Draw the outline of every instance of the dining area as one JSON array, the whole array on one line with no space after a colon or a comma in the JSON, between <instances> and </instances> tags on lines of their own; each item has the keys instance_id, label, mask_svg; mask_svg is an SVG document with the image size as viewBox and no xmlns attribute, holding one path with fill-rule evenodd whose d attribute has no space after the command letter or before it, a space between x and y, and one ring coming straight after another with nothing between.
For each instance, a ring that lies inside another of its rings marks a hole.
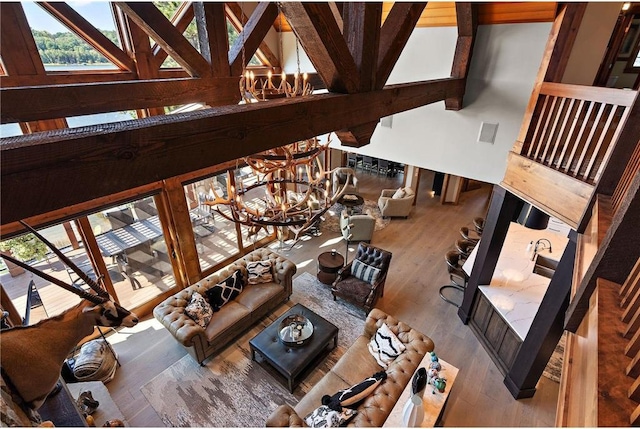
<instances>
[{"instance_id":1,"label":"dining area","mask_svg":"<svg viewBox=\"0 0 640 429\"><path fill-rule=\"evenodd\" d=\"M396 162L361 154L348 152L346 155L346 166L354 169L373 174L389 177L395 177L399 174L404 174L404 164Z\"/></svg>"}]
</instances>

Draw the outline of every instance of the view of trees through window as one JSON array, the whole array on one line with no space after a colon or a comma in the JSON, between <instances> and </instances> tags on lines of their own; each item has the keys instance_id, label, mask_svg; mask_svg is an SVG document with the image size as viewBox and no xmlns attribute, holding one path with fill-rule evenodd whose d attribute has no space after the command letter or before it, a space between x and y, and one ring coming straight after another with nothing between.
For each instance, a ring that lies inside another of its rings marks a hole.
<instances>
[{"instance_id":1,"label":"view of trees through window","mask_svg":"<svg viewBox=\"0 0 640 429\"><path fill-rule=\"evenodd\" d=\"M92 47L74 34L70 32L61 32L51 33L45 30L40 30L32 29L37 48L44 64L86 64L109 63L109 61ZM105 30L104 33L108 38L116 44L119 44L116 31Z\"/></svg>"},{"instance_id":2,"label":"view of trees through window","mask_svg":"<svg viewBox=\"0 0 640 429\"><path fill-rule=\"evenodd\" d=\"M72 32L62 27L44 11L34 4L24 8L29 21L38 51L45 65L103 65L115 68L106 58L86 42ZM106 24L103 17L101 23L92 22L91 16L85 16L81 14L91 22L107 37L116 45L120 46L120 42L113 22ZM183 2L173 1L158 1L153 3L168 19L172 19ZM184 37L200 52L195 18L184 32ZM230 47L240 35L227 19L227 30ZM168 56L161 67L166 68L179 67L178 63L172 58ZM104 14L108 11L108 5L104 1L98 13L93 9L89 12ZM250 61L250 65L261 65L257 57L253 56ZM154 44L153 40L149 41Z\"/></svg>"}]
</instances>

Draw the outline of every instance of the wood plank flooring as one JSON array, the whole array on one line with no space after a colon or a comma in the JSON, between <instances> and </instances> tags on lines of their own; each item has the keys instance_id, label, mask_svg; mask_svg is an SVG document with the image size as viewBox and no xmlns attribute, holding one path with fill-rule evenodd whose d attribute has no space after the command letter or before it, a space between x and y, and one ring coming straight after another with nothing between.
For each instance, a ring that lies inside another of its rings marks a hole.
<instances>
[{"instance_id":1,"label":"wood plank flooring","mask_svg":"<svg viewBox=\"0 0 640 429\"><path fill-rule=\"evenodd\" d=\"M423 172L417 203L408 219L392 219L390 225L374 234L372 244L390 250L393 255L384 295L377 306L433 338L439 356L460 369L443 418L443 426L505 426L518 427L553 426L559 385L543 377L538 384L538 390L533 398L516 401L510 395L503 383L503 377L468 327L462 324L457 315L457 309L439 298L438 289L449 281L444 260L444 253L453 247L461 226L472 226L473 217L485 215L491 189L490 184L462 194L459 205L441 205L438 197L431 197L432 173ZM158 322L150 316L133 329L124 329L110 337L122 363L114 380L106 385L131 426L158 427L164 424L141 393L140 388L187 353ZM318 254L334 247L344 254L345 244L336 233L325 233L316 237L304 237L290 249L278 250L278 242L270 246L298 264L298 276L303 272L317 273L316 259ZM367 199L377 201L381 188L396 188L402 184L402 178L384 178L358 171L360 193ZM357 245L350 245L349 261L353 258Z\"/></svg>"}]
</instances>

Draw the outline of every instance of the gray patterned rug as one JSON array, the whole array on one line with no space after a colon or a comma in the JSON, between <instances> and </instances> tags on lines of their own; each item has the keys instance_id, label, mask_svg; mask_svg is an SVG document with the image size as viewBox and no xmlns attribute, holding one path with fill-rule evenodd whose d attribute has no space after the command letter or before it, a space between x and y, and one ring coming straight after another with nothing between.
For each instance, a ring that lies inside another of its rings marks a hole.
<instances>
[{"instance_id":1,"label":"gray patterned rug","mask_svg":"<svg viewBox=\"0 0 640 429\"><path fill-rule=\"evenodd\" d=\"M142 392L166 425L174 427L264 427L265 420L275 408L284 403L295 405L330 369L362 332L364 321L364 312L339 301L333 301L329 288L309 273L303 273L294 279L294 291L289 301L238 339L236 343L228 347L201 367L190 355L185 356L142 387ZM301 303L339 327L338 345L305 379L291 394L288 390L259 364L251 360L248 341L270 323L296 303Z\"/></svg>"},{"instance_id":2,"label":"gray patterned rug","mask_svg":"<svg viewBox=\"0 0 640 429\"><path fill-rule=\"evenodd\" d=\"M324 215L324 221L320 224L320 228L327 231L336 232L340 232L339 217L342 212L346 207L336 202ZM366 200L362 206L356 207L356 213L359 209L363 213L367 213L376 219L374 230L378 231L386 227L390 222L390 218L384 219L382 216L380 209L375 201L370 200Z\"/></svg>"}]
</instances>

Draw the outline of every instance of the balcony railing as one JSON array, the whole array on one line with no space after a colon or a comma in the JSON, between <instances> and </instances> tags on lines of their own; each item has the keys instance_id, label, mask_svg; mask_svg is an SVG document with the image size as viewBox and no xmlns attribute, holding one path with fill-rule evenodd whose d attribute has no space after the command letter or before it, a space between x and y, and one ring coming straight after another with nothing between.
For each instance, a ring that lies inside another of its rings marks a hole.
<instances>
[{"instance_id":1,"label":"balcony railing","mask_svg":"<svg viewBox=\"0 0 640 429\"><path fill-rule=\"evenodd\" d=\"M509 156L509 164L502 184L511 191L576 228L591 197L594 186L599 180L628 117L637 94L635 91L545 82L540 87L539 92L533 94L528 111L525 117L520 135Z\"/></svg>"},{"instance_id":2,"label":"balcony railing","mask_svg":"<svg viewBox=\"0 0 640 429\"><path fill-rule=\"evenodd\" d=\"M629 112L629 108L635 99L635 92L617 89L592 87L554 83L544 83L539 93L534 115L530 124L526 139L523 143L521 155L589 184L596 183L604 167Z\"/></svg>"}]
</instances>

